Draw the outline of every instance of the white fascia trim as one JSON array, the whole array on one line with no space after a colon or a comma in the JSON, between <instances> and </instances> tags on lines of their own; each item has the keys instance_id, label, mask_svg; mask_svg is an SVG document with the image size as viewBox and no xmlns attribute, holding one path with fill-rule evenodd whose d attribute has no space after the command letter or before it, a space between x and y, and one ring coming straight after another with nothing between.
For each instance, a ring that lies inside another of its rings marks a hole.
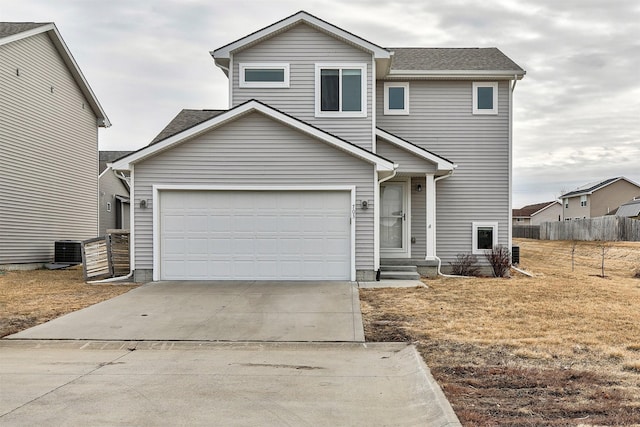
<instances>
[{"instance_id":1,"label":"white fascia trim","mask_svg":"<svg viewBox=\"0 0 640 427\"><path fill-rule=\"evenodd\" d=\"M6 44L42 33L49 32L52 41L58 50L65 64L69 67L70 71L92 108L98 119L98 127L110 127L111 123L106 115L99 102L77 64L57 28L53 22L39 27L0 39L0 45Z\"/></svg>"},{"instance_id":2,"label":"white fascia trim","mask_svg":"<svg viewBox=\"0 0 640 427\"><path fill-rule=\"evenodd\" d=\"M283 62L259 62L255 63L251 62L241 62L239 65L239 88L290 88L290 64ZM249 82L245 81L245 69L266 69L283 70L284 78L283 82L263 82L259 81L255 82Z\"/></svg>"},{"instance_id":3,"label":"white fascia trim","mask_svg":"<svg viewBox=\"0 0 640 427\"><path fill-rule=\"evenodd\" d=\"M387 132L377 128L376 133L377 136L419 157L436 164L438 170L452 171L457 168L457 165L449 162L415 146Z\"/></svg>"},{"instance_id":4,"label":"white fascia trim","mask_svg":"<svg viewBox=\"0 0 640 427\"><path fill-rule=\"evenodd\" d=\"M147 147L120 160L113 163L113 170L129 170L130 166L159 152L173 147L183 141L209 131L240 116L256 111L264 114L282 123L349 153L375 165L377 171L392 171L397 167L393 163L355 145L350 144L319 129L308 125L256 101L250 101L169 138Z\"/></svg>"},{"instance_id":5,"label":"white fascia trim","mask_svg":"<svg viewBox=\"0 0 640 427\"><path fill-rule=\"evenodd\" d=\"M519 80L523 78L526 73L522 71L498 70L390 70L387 77L400 77L405 76L409 77L444 78L495 78L512 80L514 76Z\"/></svg>"},{"instance_id":6,"label":"white fascia trim","mask_svg":"<svg viewBox=\"0 0 640 427\"><path fill-rule=\"evenodd\" d=\"M231 53L248 45L269 37L273 34L283 30L300 22L304 22L336 37L344 40L363 49L372 53L377 58L390 58L391 54L389 51L350 33L332 25L304 12L300 12L240 39L225 46L215 50L211 53L214 58L228 58Z\"/></svg>"},{"instance_id":7,"label":"white fascia trim","mask_svg":"<svg viewBox=\"0 0 640 427\"><path fill-rule=\"evenodd\" d=\"M356 281L356 224L357 218L356 213L356 186L346 185L331 185L327 186L317 185L278 185L274 186L266 185L184 185L159 184L152 186L152 195L153 221L152 228L153 250L153 281L159 281L161 276L160 265L161 252L160 229L160 213L161 209L159 196L161 191L179 190L190 191L350 191L351 205L350 237L351 241L350 250L350 281ZM130 210L133 214L135 208Z\"/></svg>"}]
</instances>

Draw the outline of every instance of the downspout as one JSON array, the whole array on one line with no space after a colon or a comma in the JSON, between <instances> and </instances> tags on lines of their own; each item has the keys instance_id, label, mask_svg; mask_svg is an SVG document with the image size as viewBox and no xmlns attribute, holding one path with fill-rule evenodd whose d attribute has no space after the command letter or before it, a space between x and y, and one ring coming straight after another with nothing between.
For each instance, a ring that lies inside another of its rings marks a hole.
<instances>
[{"instance_id":1,"label":"downspout","mask_svg":"<svg viewBox=\"0 0 640 427\"><path fill-rule=\"evenodd\" d=\"M437 273L439 276L453 278L468 278L472 276L465 276L453 275L445 274L441 272L441 266L442 262L440 258L436 255L434 255L434 257L438 262L437 269ZM447 178L453 175L455 170L451 170L447 175L439 176L441 177L434 178L434 188L436 187L436 183L440 180Z\"/></svg>"}]
</instances>

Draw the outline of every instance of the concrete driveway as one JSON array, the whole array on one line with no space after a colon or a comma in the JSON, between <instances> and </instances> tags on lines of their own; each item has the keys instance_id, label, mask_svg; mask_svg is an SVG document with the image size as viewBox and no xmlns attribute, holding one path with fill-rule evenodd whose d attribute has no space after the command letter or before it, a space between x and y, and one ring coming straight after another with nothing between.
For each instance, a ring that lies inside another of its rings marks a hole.
<instances>
[{"instance_id":1,"label":"concrete driveway","mask_svg":"<svg viewBox=\"0 0 640 427\"><path fill-rule=\"evenodd\" d=\"M292 342L319 341L344 342L364 342L364 337L357 285L350 282L264 282L250 281L228 282L174 282L149 283L117 297L10 336L9 339L74 339L97 340L247 341Z\"/></svg>"}]
</instances>

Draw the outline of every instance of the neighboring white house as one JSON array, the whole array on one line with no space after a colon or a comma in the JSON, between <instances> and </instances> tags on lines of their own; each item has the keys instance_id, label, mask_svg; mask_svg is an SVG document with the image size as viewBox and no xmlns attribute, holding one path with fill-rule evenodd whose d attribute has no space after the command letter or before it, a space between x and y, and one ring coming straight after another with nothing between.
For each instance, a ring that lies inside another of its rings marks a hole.
<instances>
[{"instance_id":1,"label":"neighboring white house","mask_svg":"<svg viewBox=\"0 0 640 427\"><path fill-rule=\"evenodd\" d=\"M230 109L226 111L184 110L146 147L112 164L113 170L131 172L132 196L132 267L137 281L181 279L346 280L373 280L383 264L407 264L424 270L455 259L458 253L481 253L497 245L511 245L511 132L513 89L526 72L496 48L384 48L307 13L300 12L230 43L211 52L216 64L229 79Z\"/></svg>"},{"instance_id":2,"label":"neighboring white house","mask_svg":"<svg viewBox=\"0 0 640 427\"><path fill-rule=\"evenodd\" d=\"M512 214L512 225L539 225L543 222L556 221L562 221L562 205L557 201L551 201L524 206L525 207L518 209L513 209Z\"/></svg>"},{"instance_id":3,"label":"neighboring white house","mask_svg":"<svg viewBox=\"0 0 640 427\"><path fill-rule=\"evenodd\" d=\"M1 22L0 27L0 199L0 263L1 268L37 266L53 260L55 240L82 240L95 237L98 231L98 128L111 126L108 119L56 27L53 23L13 23Z\"/></svg>"}]
</instances>

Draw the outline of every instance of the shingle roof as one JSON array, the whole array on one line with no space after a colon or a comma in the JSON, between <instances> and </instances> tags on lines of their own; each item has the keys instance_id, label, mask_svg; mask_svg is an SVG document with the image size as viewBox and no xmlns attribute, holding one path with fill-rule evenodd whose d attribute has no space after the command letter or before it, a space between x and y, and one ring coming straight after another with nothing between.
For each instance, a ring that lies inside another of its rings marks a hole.
<instances>
[{"instance_id":1,"label":"shingle roof","mask_svg":"<svg viewBox=\"0 0 640 427\"><path fill-rule=\"evenodd\" d=\"M530 217L534 214L547 207L553 204L558 203L557 201L551 201L549 202L539 203L525 206L519 209L513 209L512 212L513 217Z\"/></svg>"},{"instance_id":2,"label":"shingle roof","mask_svg":"<svg viewBox=\"0 0 640 427\"><path fill-rule=\"evenodd\" d=\"M394 52L391 65L391 70L428 70L443 71L447 70L462 71L513 71L524 72L523 69L496 48L386 48Z\"/></svg>"},{"instance_id":3,"label":"shingle roof","mask_svg":"<svg viewBox=\"0 0 640 427\"><path fill-rule=\"evenodd\" d=\"M112 162L125 156L131 153L133 151L99 151L99 173L102 173L106 168L106 164Z\"/></svg>"},{"instance_id":4,"label":"shingle roof","mask_svg":"<svg viewBox=\"0 0 640 427\"><path fill-rule=\"evenodd\" d=\"M621 179L626 179L623 177L617 177L613 178L610 178L602 181L590 183L577 188L577 189L565 194L560 197L565 198L572 197L580 195L589 194L600 189L601 188L614 182Z\"/></svg>"},{"instance_id":5,"label":"shingle roof","mask_svg":"<svg viewBox=\"0 0 640 427\"><path fill-rule=\"evenodd\" d=\"M48 25L49 23L22 22L0 22L0 38L6 37L21 33L44 25Z\"/></svg>"},{"instance_id":6,"label":"shingle roof","mask_svg":"<svg viewBox=\"0 0 640 427\"><path fill-rule=\"evenodd\" d=\"M183 109L151 142L149 145L151 145L170 137L219 115L228 110L203 110Z\"/></svg>"},{"instance_id":7,"label":"shingle roof","mask_svg":"<svg viewBox=\"0 0 640 427\"><path fill-rule=\"evenodd\" d=\"M636 199L628 202L620 206L617 210L615 214L616 216L625 217L633 217L640 216L640 199Z\"/></svg>"}]
</instances>

